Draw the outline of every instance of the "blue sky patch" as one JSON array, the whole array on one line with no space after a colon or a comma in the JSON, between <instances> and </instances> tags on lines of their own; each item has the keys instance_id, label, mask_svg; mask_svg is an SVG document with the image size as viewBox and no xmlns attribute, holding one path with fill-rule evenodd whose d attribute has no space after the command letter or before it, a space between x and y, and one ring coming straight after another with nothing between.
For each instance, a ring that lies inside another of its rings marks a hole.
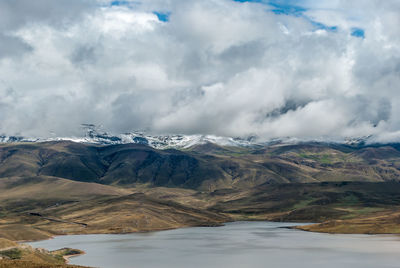
<instances>
[{"instance_id":1,"label":"blue sky patch","mask_svg":"<svg viewBox=\"0 0 400 268\"><path fill-rule=\"evenodd\" d=\"M273 8L271 11L279 15L285 15L302 16L306 9L302 7L285 3L284 3L281 1L269 1L268 4L269 5L273 7Z\"/></svg>"},{"instance_id":2,"label":"blue sky patch","mask_svg":"<svg viewBox=\"0 0 400 268\"><path fill-rule=\"evenodd\" d=\"M129 2L127 1L113 1L109 4L112 6L116 6L129 5Z\"/></svg>"},{"instance_id":3,"label":"blue sky patch","mask_svg":"<svg viewBox=\"0 0 400 268\"><path fill-rule=\"evenodd\" d=\"M233 1L245 3L243 2L250 2L261 3L264 1L260 0L233 0Z\"/></svg>"},{"instance_id":4,"label":"blue sky patch","mask_svg":"<svg viewBox=\"0 0 400 268\"><path fill-rule=\"evenodd\" d=\"M165 22L169 21L169 19L170 13L157 12L153 12L153 14L155 14L158 18L160 21Z\"/></svg>"},{"instance_id":5,"label":"blue sky patch","mask_svg":"<svg viewBox=\"0 0 400 268\"><path fill-rule=\"evenodd\" d=\"M329 26L319 22L313 20L305 15L304 14L308 9L295 4L302 1L284 0L232 0L234 1L243 3L244 2L248 2L263 3L273 8L270 11L278 15L288 15L292 16L301 17L309 21L316 29L320 29L332 32L336 32L339 28L336 26ZM357 29L360 30L362 29Z\"/></svg>"},{"instance_id":6,"label":"blue sky patch","mask_svg":"<svg viewBox=\"0 0 400 268\"><path fill-rule=\"evenodd\" d=\"M292 4L293 1L287 0L275 0L271 1L265 0L232 0L234 1L244 3L244 2L257 3L263 3L272 7L271 11L275 13L275 14L284 15L289 15L300 16L306 9L302 7Z\"/></svg>"},{"instance_id":7,"label":"blue sky patch","mask_svg":"<svg viewBox=\"0 0 400 268\"><path fill-rule=\"evenodd\" d=\"M351 35L357 37L361 38L365 38L365 31L363 29L359 28L353 28L352 31Z\"/></svg>"},{"instance_id":8,"label":"blue sky patch","mask_svg":"<svg viewBox=\"0 0 400 268\"><path fill-rule=\"evenodd\" d=\"M336 26L328 26L322 23L311 20L309 20L311 24L315 26L316 28L328 31L333 32L337 31L338 27Z\"/></svg>"}]
</instances>

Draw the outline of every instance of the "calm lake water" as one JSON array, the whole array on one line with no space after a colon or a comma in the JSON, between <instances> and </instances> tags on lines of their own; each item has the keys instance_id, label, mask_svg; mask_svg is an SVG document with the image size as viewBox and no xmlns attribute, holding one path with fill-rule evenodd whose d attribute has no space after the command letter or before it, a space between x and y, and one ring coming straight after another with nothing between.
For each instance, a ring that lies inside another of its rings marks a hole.
<instances>
[{"instance_id":1,"label":"calm lake water","mask_svg":"<svg viewBox=\"0 0 400 268\"><path fill-rule=\"evenodd\" d=\"M292 223L252 222L236 222L227 224L223 227L199 227L149 233L114 235L79 235L61 236L48 240L30 243L30 245L51 250L67 247L82 249L87 253L81 256L71 258L71 264L85 265L95 267L126 268L219 268L223 267L236 268L264 268L295 267L342 268L346 267L357 268L370 268L400 267L400 237L381 235L337 235L313 233L283 228L282 227L297 225Z\"/></svg>"}]
</instances>

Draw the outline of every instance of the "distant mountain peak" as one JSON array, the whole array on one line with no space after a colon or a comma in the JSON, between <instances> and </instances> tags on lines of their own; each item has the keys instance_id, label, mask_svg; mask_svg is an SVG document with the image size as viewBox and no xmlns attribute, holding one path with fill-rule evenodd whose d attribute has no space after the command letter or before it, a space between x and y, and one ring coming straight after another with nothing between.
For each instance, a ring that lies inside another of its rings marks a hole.
<instances>
[{"instance_id":1,"label":"distant mountain peak","mask_svg":"<svg viewBox=\"0 0 400 268\"><path fill-rule=\"evenodd\" d=\"M245 147L254 147L270 145L279 145L315 142L344 144L357 147L363 146L374 143L374 136L370 136L347 138L341 141L305 140L290 137L271 139L267 141L259 142L257 136L253 135L246 138L235 137L237 138L212 135L195 134L189 135L178 134L164 135L152 135L148 134L144 131L136 131L120 134L110 134L103 130L102 126L91 124L81 124L84 134L80 137L62 137L40 138L30 138L19 136L12 136L0 135L0 143L33 142L60 141L71 141L81 143L104 145L123 144L140 144L149 146L158 149L166 149L170 148L177 149L184 149L199 145L203 145L209 143L216 144L222 146Z\"/></svg>"},{"instance_id":2,"label":"distant mountain peak","mask_svg":"<svg viewBox=\"0 0 400 268\"><path fill-rule=\"evenodd\" d=\"M258 145L255 142L255 137L251 137L247 139L235 138L210 135L182 135L178 134L170 135L149 135L142 131L136 131L128 133L113 135L101 130L101 127L91 124L81 124L85 132L84 137L66 137L44 138L27 138L19 136L0 136L0 143L31 142L60 141L71 141L81 143L97 144L101 145L124 144L129 144L129 143L146 145L158 149L164 149L173 148L180 149L189 148L196 145L211 143L217 144L223 146L233 146L248 147Z\"/></svg>"},{"instance_id":3,"label":"distant mountain peak","mask_svg":"<svg viewBox=\"0 0 400 268\"><path fill-rule=\"evenodd\" d=\"M368 136L357 137L347 138L345 139L344 144L350 145L353 146L363 146L370 142L371 138L373 137L372 135L368 135Z\"/></svg>"}]
</instances>

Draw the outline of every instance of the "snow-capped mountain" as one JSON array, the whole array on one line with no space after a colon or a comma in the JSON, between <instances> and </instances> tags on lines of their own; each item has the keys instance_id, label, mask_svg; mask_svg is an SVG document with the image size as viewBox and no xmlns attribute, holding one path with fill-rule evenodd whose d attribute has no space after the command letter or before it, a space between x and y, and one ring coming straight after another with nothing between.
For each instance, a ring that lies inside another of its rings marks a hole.
<instances>
[{"instance_id":1,"label":"snow-capped mountain","mask_svg":"<svg viewBox=\"0 0 400 268\"><path fill-rule=\"evenodd\" d=\"M361 146L369 143L373 143L372 138L374 137L371 135L366 136L353 138L349 138L345 139L344 144L346 144L352 146Z\"/></svg>"},{"instance_id":2,"label":"snow-capped mountain","mask_svg":"<svg viewBox=\"0 0 400 268\"><path fill-rule=\"evenodd\" d=\"M267 141L261 142L256 141L256 137L253 136L246 139L240 138L225 137L212 135L149 135L142 131L113 135L103 131L97 126L90 124L83 124L84 134L82 137L65 137L43 138L28 138L20 136L12 136L0 135L0 143L31 142L60 141L71 141L81 143L86 143L103 145L122 144L143 144L158 149L166 149L171 148L180 149L189 148L196 145L211 143L223 146L254 147L269 145L288 144L293 144L312 141L317 142L339 143L351 146L362 146L370 143L372 136L368 136L356 138L350 138L340 141L327 141L326 139L318 140L302 140L288 137L280 139L272 139Z\"/></svg>"},{"instance_id":3,"label":"snow-capped mountain","mask_svg":"<svg viewBox=\"0 0 400 268\"><path fill-rule=\"evenodd\" d=\"M84 125L86 132L85 136L81 137L67 137L45 138L46 139L38 138L27 138L19 136L6 136L4 135L0 136L0 143L29 142L61 141L70 141L82 143L87 143L103 145L120 144L126 144L130 143L147 145L157 149L178 148L176 149L188 148L197 145L209 143L217 144L223 146L237 146L244 147L255 146L258 144L253 141L253 138L245 139L227 137L223 137L211 135L148 135L144 132L137 131L129 133L114 135L99 131L97 127L93 125Z\"/></svg>"}]
</instances>

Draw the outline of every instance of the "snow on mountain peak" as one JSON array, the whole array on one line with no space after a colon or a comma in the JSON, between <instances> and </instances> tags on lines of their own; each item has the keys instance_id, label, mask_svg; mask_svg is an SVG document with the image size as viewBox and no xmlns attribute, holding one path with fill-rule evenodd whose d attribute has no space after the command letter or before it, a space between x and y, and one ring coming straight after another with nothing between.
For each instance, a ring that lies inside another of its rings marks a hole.
<instances>
[{"instance_id":1,"label":"snow on mountain peak","mask_svg":"<svg viewBox=\"0 0 400 268\"><path fill-rule=\"evenodd\" d=\"M148 135L144 132L140 131L115 135L111 135L105 132L100 131L96 125L86 124L83 127L86 133L84 137L69 137L43 138L28 138L17 136L0 136L0 143L29 142L61 141L71 141L81 143L86 143L103 145L120 144L127 144L131 143L138 144L143 144L158 149L163 149L174 148L179 149L188 148L197 145L209 143L217 144L223 146L237 146L246 147L256 145L250 139L248 140L238 138L224 137L212 135Z\"/></svg>"},{"instance_id":2,"label":"snow on mountain peak","mask_svg":"<svg viewBox=\"0 0 400 268\"><path fill-rule=\"evenodd\" d=\"M223 146L254 147L254 146L280 144L295 144L301 142L307 142L294 138L287 137L282 139L273 139L263 142L256 142L256 137L250 137L247 139L227 137L212 135L181 135L177 134L169 135L149 135L142 131L136 131L128 133L113 135L107 133L101 130L101 127L91 124L82 125L85 134L81 137L64 137L42 138L28 138L20 136L12 136L0 135L0 143L31 142L60 141L71 141L81 143L85 143L102 145L123 144L143 144L158 149L169 149L167 148L182 149L189 148L196 145L211 143ZM371 135L366 137L352 138L348 138L343 141L331 141L335 143L341 143L352 146L358 146L368 144L371 139Z\"/></svg>"}]
</instances>

